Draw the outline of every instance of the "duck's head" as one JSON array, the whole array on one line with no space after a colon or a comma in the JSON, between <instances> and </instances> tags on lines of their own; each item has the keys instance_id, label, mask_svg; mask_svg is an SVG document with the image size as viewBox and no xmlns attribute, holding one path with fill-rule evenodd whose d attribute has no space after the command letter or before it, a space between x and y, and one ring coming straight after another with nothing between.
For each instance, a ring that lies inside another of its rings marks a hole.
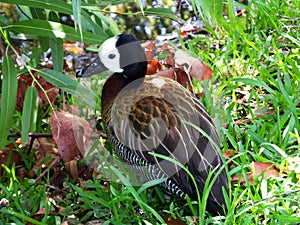
<instances>
[{"instance_id":1,"label":"duck's head","mask_svg":"<svg viewBox=\"0 0 300 225\"><path fill-rule=\"evenodd\" d=\"M108 39L104 42L99 49L99 56L89 65L85 68L77 72L76 77L88 77L102 72L108 70L119 74L125 78L129 82L145 77L146 72L147 68L147 64L146 57L144 51L134 35L130 34L121 34Z\"/></svg>"}]
</instances>

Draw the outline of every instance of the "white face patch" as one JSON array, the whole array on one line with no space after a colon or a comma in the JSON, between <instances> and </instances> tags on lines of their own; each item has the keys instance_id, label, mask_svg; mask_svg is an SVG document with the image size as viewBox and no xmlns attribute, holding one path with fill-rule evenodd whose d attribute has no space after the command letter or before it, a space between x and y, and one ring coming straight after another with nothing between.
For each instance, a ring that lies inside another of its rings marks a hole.
<instances>
[{"instance_id":1,"label":"white face patch","mask_svg":"<svg viewBox=\"0 0 300 225\"><path fill-rule=\"evenodd\" d=\"M122 70L124 69L120 68L120 54L117 48L116 47L116 43L119 37L120 36L116 36L108 39L100 46L98 54L101 61L105 67L109 70L113 72L117 72L120 73L124 71Z\"/></svg>"}]
</instances>

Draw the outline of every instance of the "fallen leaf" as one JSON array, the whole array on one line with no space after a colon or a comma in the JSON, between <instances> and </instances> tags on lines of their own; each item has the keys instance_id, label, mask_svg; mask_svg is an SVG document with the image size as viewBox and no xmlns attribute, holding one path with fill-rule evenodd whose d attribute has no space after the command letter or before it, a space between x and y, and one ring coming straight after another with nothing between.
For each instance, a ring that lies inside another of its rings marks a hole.
<instances>
[{"instance_id":1,"label":"fallen leaf","mask_svg":"<svg viewBox=\"0 0 300 225\"><path fill-rule=\"evenodd\" d=\"M149 62L148 61L146 74L148 75L152 75L156 73L162 69L162 67L158 60L151 60L153 61Z\"/></svg>"},{"instance_id":2,"label":"fallen leaf","mask_svg":"<svg viewBox=\"0 0 300 225\"><path fill-rule=\"evenodd\" d=\"M34 214L31 218L37 220L41 220L44 216L45 214L50 215L58 215L58 214L63 212L66 209L60 206L59 207L55 207L55 211L49 211L49 207L46 208L44 205L43 207L39 209L39 211ZM26 225L34 225L33 223L29 222L27 222ZM52 201L48 199L50 198L47 199L49 203Z\"/></svg>"},{"instance_id":3,"label":"fallen leaf","mask_svg":"<svg viewBox=\"0 0 300 225\"><path fill-rule=\"evenodd\" d=\"M231 149L227 150L223 153L224 157L228 158L229 159L238 154L237 151L233 150L229 150ZM232 161L231 160L228 164L228 170L230 171L236 164Z\"/></svg>"},{"instance_id":4,"label":"fallen leaf","mask_svg":"<svg viewBox=\"0 0 300 225\"><path fill-rule=\"evenodd\" d=\"M33 149L35 149L35 153L37 160L33 167L30 171L28 175L31 178L36 176L36 171L41 170L39 169L47 168L52 162L57 157L58 153L57 149L53 146L55 146L55 142L52 137L38 137L40 138L35 138L33 142Z\"/></svg>"},{"instance_id":5,"label":"fallen leaf","mask_svg":"<svg viewBox=\"0 0 300 225\"><path fill-rule=\"evenodd\" d=\"M258 177L259 176L263 173L264 173L264 178L268 178L272 176L277 177L279 176L279 170L273 163L269 162L252 162L250 165L253 171L254 177Z\"/></svg>"},{"instance_id":6,"label":"fallen leaf","mask_svg":"<svg viewBox=\"0 0 300 225\"><path fill-rule=\"evenodd\" d=\"M182 70L178 68L169 68L171 69L162 70L153 75L156 76L160 76L167 77L176 81L180 84L185 87L187 86L189 91L193 93L194 93L192 84L188 75Z\"/></svg>"},{"instance_id":7,"label":"fallen leaf","mask_svg":"<svg viewBox=\"0 0 300 225\"><path fill-rule=\"evenodd\" d=\"M274 177L278 177L279 175L279 170L273 163L269 162L253 162L249 165L252 170L252 171L247 173L247 178L250 183L253 183L254 180L262 174L264 178ZM244 177L240 177L240 175L238 175L231 178L231 182L236 183L240 180L241 180L241 184L245 184L245 180Z\"/></svg>"},{"instance_id":8,"label":"fallen leaf","mask_svg":"<svg viewBox=\"0 0 300 225\"><path fill-rule=\"evenodd\" d=\"M35 86L38 91L39 97L39 106L46 103L47 104L49 103L47 98L42 90L39 85L37 85L34 81L33 83L33 78L28 74L23 74L19 76L18 82L17 97L16 104L16 108L18 111L22 111L25 94L27 88L33 85ZM55 101L57 96L59 92L59 89L54 86L50 83L45 80L41 77L39 76L38 72L34 71L33 70L33 74L35 78L46 92L49 99L52 104Z\"/></svg>"},{"instance_id":9,"label":"fallen leaf","mask_svg":"<svg viewBox=\"0 0 300 225\"><path fill-rule=\"evenodd\" d=\"M198 80L206 80L211 78L213 73L213 71L205 64L198 59L193 57L189 54L180 49L175 52L174 58L175 62L175 66L182 69L188 74Z\"/></svg>"},{"instance_id":10,"label":"fallen leaf","mask_svg":"<svg viewBox=\"0 0 300 225\"><path fill-rule=\"evenodd\" d=\"M162 76L167 77L176 81L183 86L188 88L199 99L204 93L203 89L200 90L199 93L194 93L192 82L192 77L198 80L204 80L212 78L213 71L205 64L182 50L175 50L171 48L167 43L163 44L159 51L156 47L155 43L151 42L143 45L147 60L147 70L146 74L149 75ZM157 50L159 53L156 59L155 57L155 53Z\"/></svg>"},{"instance_id":11,"label":"fallen leaf","mask_svg":"<svg viewBox=\"0 0 300 225\"><path fill-rule=\"evenodd\" d=\"M231 158L235 155L237 155L237 151L235 150L234 150L228 149L230 150L226 150L223 154L226 158Z\"/></svg>"},{"instance_id":12,"label":"fallen leaf","mask_svg":"<svg viewBox=\"0 0 300 225\"><path fill-rule=\"evenodd\" d=\"M90 127L89 122L84 119L70 113L56 110L51 116L50 119L50 124L54 139L58 147L58 151L62 158L64 162L68 162L75 159L82 158L90 148L90 141L92 130Z\"/></svg>"},{"instance_id":13,"label":"fallen leaf","mask_svg":"<svg viewBox=\"0 0 300 225\"><path fill-rule=\"evenodd\" d=\"M90 164L86 165L86 164L82 162L78 162L77 165L78 176L81 180L82 181L86 181L92 179L92 177L94 173L96 174L98 173L94 170L93 166L90 166Z\"/></svg>"},{"instance_id":14,"label":"fallen leaf","mask_svg":"<svg viewBox=\"0 0 300 225\"><path fill-rule=\"evenodd\" d=\"M190 70L190 75L196 79L199 80L206 80L211 79L213 72L207 65L202 62L198 61L192 64Z\"/></svg>"},{"instance_id":15,"label":"fallen leaf","mask_svg":"<svg viewBox=\"0 0 300 225\"><path fill-rule=\"evenodd\" d=\"M65 165L64 163L67 173L74 179L78 179L78 174L77 161L75 160L71 160L67 162L65 162Z\"/></svg>"},{"instance_id":16,"label":"fallen leaf","mask_svg":"<svg viewBox=\"0 0 300 225\"><path fill-rule=\"evenodd\" d=\"M162 47L162 51L165 57L165 63L164 65L168 68L172 68L172 67L174 68L175 67L174 52L174 51L169 50L171 49L169 45L165 43Z\"/></svg>"},{"instance_id":17,"label":"fallen leaf","mask_svg":"<svg viewBox=\"0 0 300 225\"><path fill-rule=\"evenodd\" d=\"M154 42L149 42L151 43L145 43L147 44L143 45L146 56L147 62L151 62L154 58L156 50L156 46Z\"/></svg>"},{"instance_id":18,"label":"fallen leaf","mask_svg":"<svg viewBox=\"0 0 300 225\"><path fill-rule=\"evenodd\" d=\"M75 54L84 54L85 52L83 47L82 44L81 44L78 42L64 42L63 44L64 50L70 53Z\"/></svg>"},{"instance_id":19,"label":"fallen leaf","mask_svg":"<svg viewBox=\"0 0 300 225\"><path fill-rule=\"evenodd\" d=\"M165 221L167 225L185 225L187 224L183 222L177 218L170 218L172 217L168 214L164 216L164 221Z\"/></svg>"},{"instance_id":20,"label":"fallen leaf","mask_svg":"<svg viewBox=\"0 0 300 225\"><path fill-rule=\"evenodd\" d=\"M196 218L196 217L193 217L189 218L189 220L193 225L199 223L199 219Z\"/></svg>"}]
</instances>

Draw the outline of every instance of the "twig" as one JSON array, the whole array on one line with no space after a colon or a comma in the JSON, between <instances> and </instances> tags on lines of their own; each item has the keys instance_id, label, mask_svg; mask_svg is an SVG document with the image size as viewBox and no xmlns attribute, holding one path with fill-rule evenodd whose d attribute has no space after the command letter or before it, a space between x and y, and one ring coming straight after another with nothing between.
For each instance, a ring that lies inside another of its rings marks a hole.
<instances>
[{"instance_id":1,"label":"twig","mask_svg":"<svg viewBox=\"0 0 300 225\"><path fill-rule=\"evenodd\" d=\"M291 195L295 193L300 192L300 189L296 189L298 190L289 191L281 194L276 194L269 197L264 198L260 201L253 202L255 203L253 204L257 204L263 201L267 201L274 198L285 197Z\"/></svg>"},{"instance_id":2,"label":"twig","mask_svg":"<svg viewBox=\"0 0 300 225\"><path fill-rule=\"evenodd\" d=\"M251 207L262 203L266 201L272 200L273 199L275 200L279 198L280 197L284 197L300 192L300 189L296 189L298 190L289 191L281 194L276 194L266 198L263 198L263 199L259 201L255 201L255 202L249 204L249 202L243 201L239 202L238 205L241 205L246 204L250 206ZM236 209L239 207L234 208Z\"/></svg>"},{"instance_id":3,"label":"twig","mask_svg":"<svg viewBox=\"0 0 300 225\"><path fill-rule=\"evenodd\" d=\"M272 111L270 111L263 114L260 114L254 117L255 118L251 118L243 119L235 120L234 123L235 124L239 126L240 125L247 124L251 123L254 119L257 119L268 115L272 115L276 114L276 111L274 110ZM229 123L226 123L221 126L227 129L229 125ZM279 109L279 113L282 113L283 111L283 109Z\"/></svg>"},{"instance_id":4,"label":"twig","mask_svg":"<svg viewBox=\"0 0 300 225\"><path fill-rule=\"evenodd\" d=\"M35 186L40 179L45 176L45 175L49 170L50 169L62 158L59 156L57 156L43 172L35 179L33 186ZM20 195L24 194L27 190L23 190L20 194Z\"/></svg>"},{"instance_id":5,"label":"twig","mask_svg":"<svg viewBox=\"0 0 300 225\"><path fill-rule=\"evenodd\" d=\"M281 17L280 18L289 20L293 22L299 20L300 20L300 18L296 17L298 18L294 18L290 17L284 15L276 14L277 17Z\"/></svg>"},{"instance_id":6,"label":"twig","mask_svg":"<svg viewBox=\"0 0 300 225\"><path fill-rule=\"evenodd\" d=\"M45 176L45 175L48 171L50 169L60 160L61 156L58 156L55 158L54 159L46 169L35 179L34 184L34 186L37 182L38 181L44 176Z\"/></svg>"},{"instance_id":7,"label":"twig","mask_svg":"<svg viewBox=\"0 0 300 225\"><path fill-rule=\"evenodd\" d=\"M28 135L34 140L36 138L49 137L53 137L52 133L29 133ZM91 136L91 139L98 139L100 137L104 138L102 139L106 139L108 138L106 133L100 131L99 134L100 135L95 135ZM21 137L21 132L17 132L13 134L9 134L8 137L9 138L17 138Z\"/></svg>"},{"instance_id":8,"label":"twig","mask_svg":"<svg viewBox=\"0 0 300 225\"><path fill-rule=\"evenodd\" d=\"M52 133L29 133L29 135L28 133L29 137L35 138L48 137L52 137ZM17 132L14 134L10 134L9 133L8 138L17 138L21 137L21 132Z\"/></svg>"}]
</instances>

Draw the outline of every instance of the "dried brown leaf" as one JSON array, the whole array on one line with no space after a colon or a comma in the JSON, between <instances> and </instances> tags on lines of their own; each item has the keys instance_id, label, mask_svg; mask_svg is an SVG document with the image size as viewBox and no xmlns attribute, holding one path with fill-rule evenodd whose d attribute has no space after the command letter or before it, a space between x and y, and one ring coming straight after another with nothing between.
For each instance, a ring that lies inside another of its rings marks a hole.
<instances>
[{"instance_id":1,"label":"dried brown leaf","mask_svg":"<svg viewBox=\"0 0 300 225\"><path fill-rule=\"evenodd\" d=\"M169 218L172 217L168 214L164 216L164 221L165 221L167 225L184 225L187 224L183 222L177 218Z\"/></svg>"},{"instance_id":2,"label":"dried brown leaf","mask_svg":"<svg viewBox=\"0 0 300 225\"><path fill-rule=\"evenodd\" d=\"M264 178L268 178L272 176L277 177L279 176L279 170L273 163L269 162L252 162L250 165L253 171L254 177L258 177L259 176L263 173L264 173Z\"/></svg>"},{"instance_id":3,"label":"dried brown leaf","mask_svg":"<svg viewBox=\"0 0 300 225\"><path fill-rule=\"evenodd\" d=\"M172 67L174 68L175 67L174 52L174 51L169 50L171 49L169 45L165 43L162 47L162 51L167 58L165 59L163 60L165 60L165 64L164 65L168 68L172 68Z\"/></svg>"},{"instance_id":4,"label":"dried brown leaf","mask_svg":"<svg viewBox=\"0 0 300 225\"><path fill-rule=\"evenodd\" d=\"M190 71L190 75L196 79L199 80L206 80L211 79L213 72L207 65L202 62L198 61L195 61L191 66Z\"/></svg>"},{"instance_id":5,"label":"dried brown leaf","mask_svg":"<svg viewBox=\"0 0 300 225\"><path fill-rule=\"evenodd\" d=\"M88 122L84 119L70 113L61 111L55 111L50 118L50 124L54 139L57 144L59 153L64 161L65 162L78 159L85 155L88 149L90 142L92 131Z\"/></svg>"},{"instance_id":6,"label":"dried brown leaf","mask_svg":"<svg viewBox=\"0 0 300 225\"><path fill-rule=\"evenodd\" d=\"M154 59L155 54L156 50L156 46L154 42L149 42L151 43L146 43L146 45L144 45L144 49L146 56L147 61L150 62Z\"/></svg>"},{"instance_id":7,"label":"dried brown leaf","mask_svg":"<svg viewBox=\"0 0 300 225\"><path fill-rule=\"evenodd\" d=\"M171 68L169 69L157 72L154 76L160 76L167 77L176 81L182 85L182 86L186 87L187 84L189 90L190 91L193 93L193 87L190 80L189 79L188 75L181 69L177 68Z\"/></svg>"},{"instance_id":8,"label":"dried brown leaf","mask_svg":"<svg viewBox=\"0 0 300 225\"><path fill-rule=\"evenodd\" d=\"M264 178L268 178L272 176L277 177L279 176L279 169L270 162L252 162L250 165L252 171L247 173L247 178L250 183L254 184L253 182L256 178L262 174ZM231 178L231 182L236 183L237 183L240 179L242 184L245 184L245 180L244 177L240 177L240 175L238 175Z\"/></svg>"},{"instance_id":9,"label":"dried brown leaf","mask_svg":"<svg viewBox=\"0 0 300 225\"><path fill-rule=\"evenodd\" d=\"M162 67L158 60L153 60L150 62L148 62L147 66L147 70L146 74L148 75L152 75L156 73L162 69Z\"/></svg>"},{"instance_id":10,"label":"dried brown leaf","mask_svg":"<svg viewBox=\"0 0 300 225\"><path fill-rule=\"evenodd\" d=\"M33 149L35 149L35 153L37 160L35 164L31 170L28 175L30 177L35 177L35 171L45 168L47 168L53 161L57 157L58 153L57 149L53 146L55 146L55 142L52 137L42 137L38 138L35 138L34 142L33 143Z\"/></svg>"},{"instance_id":11,"label":"dried brown leaf","mask_svg":"<svg viewBox=\"0 0 300 225\"><path fill-rule=\"evenodd\" d=\"M44 206L38 210L31 218L37 220L39 220L44 217L45 214L56 215L63 212L66 209L62 207L61 206L57 207L56 206L56 211L54 212L49 211L49 208L47 208ZM27 222L26 225L34 225L33 223L29 222ZM49 199L48 200L49 202Z\"/></svg>"},{"instance_id":12,"label":"dried brown leaf","mask_svg":"<svg viewBox=\"0 0 300 225\"><path fill-rule=\"evenodd\" d=\"M237 151L233 150L226 150L223 154L225 157L229 159L238 154ZM235 164L232 160L229 164L228 162L228 170L230 171L235 165Z\"/></svg>"},{"instance_id":13,"label":"dried brown leaf","mask_svg":"<svg viewBox=\"0 0 300 225\"><path fill-rule=\"evenodd\" d=\"M230 150L226 150L223 154L226 158L230 158L234 156L235 155L237 155L237 151L235 150L228 149Z\"/></svg>"},{"instance_id":14,"label":"dried brown leaf","mask_svg":"<svg viewBox=\"0 0 300 225\"><path fill-rule=\"evenodd\" d=\"M25 94L27 88L33 85L37 88L39 97L39 107L43 104L48 104L48 101L44 93L40 87L40 86L33 82L33 80L31 76L27 74L21 74L18 80L18 88L17 93L16 108L18 111L22 111ZM34 71L33 70L33 74L35 78L40 84L47 93L48 96L51 103L55 101L57 96L59 92L59 89L54 86L50 83L45 80L41 77L39 76L38 72Z\"/></svg>"},{"instance_id":15,"label":"dried brown leaf","mask_svg":"<svg viewBox=\"0 0 300 225\"><path fill-rule=\"evenodd\" d=\"M206 80L211 78L213 73L213 71L205 64L197 59L193 57L189 54L180 49L175 52L174 58L175 62L175 66L182 69L188 74L198 80Z\"/></svg>"},{"instance_id":16,"label":"dried brown leaf","mask_svg":"<svg viewBox=\"0 0 300 225\"><path fill-rule=\"evenodd\" d=\"M78 55L79 54L84 54L85 52L85 51L82 45L78 44L78 42L64 42L63 44L64 50L70 53Z\"/></svg>"},{"instance_id":17,"label":"dried brown leaf","mask_svg":"<svg viewBox=\"0 0 300 225\"><path fill-rule=\"evenodd\" d=\"M74 179L78 179L78 175L77 162L76 160L72 160L64 163L67 173Z\"/></svg>"}]
</instances>

